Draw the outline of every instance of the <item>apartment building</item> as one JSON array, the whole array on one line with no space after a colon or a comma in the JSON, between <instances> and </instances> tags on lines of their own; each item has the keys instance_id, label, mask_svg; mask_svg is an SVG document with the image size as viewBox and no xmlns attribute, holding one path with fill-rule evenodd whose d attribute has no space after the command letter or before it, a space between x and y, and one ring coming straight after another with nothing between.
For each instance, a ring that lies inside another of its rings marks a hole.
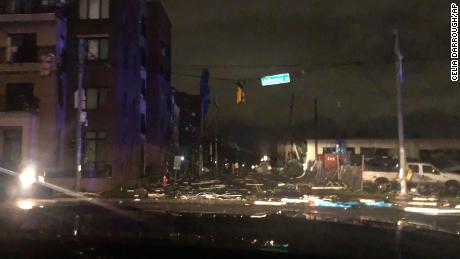
<instances>
[{"instance_id":1,"label":"apartment building","mask_svg":"<svg viewBox=\"0 0 460 259\"><path fill-rule=\"evenodd\" d=\"M147 87L146 91L147 101L147 134L146 159L148 168L147 173L148 176L157 177L162 174L169 160L169 165L172 164L173 157L177 151L177 145L175 145L174 132L174 123L178 123L178 120L173 120L175 113L174 109L175 107L171 84L171 23L161 3L157 1L147 1L145 10L146 30L145 35L147 42Z\"/></svg>"},{"instance_id":2,"label":"apartment building","mask_svg":"<svg viewBox=\"0 0 460 259\"><path fill-rule=\"evenodd\" d=\"M69 3L69 35L66 42L71 50L67 52L68 59L69 89L73 93L78 89L78 41L83 38L87 44L87 50L82 83L85 90L85 108L87 122L83 131L83 164L81 188L90 191L104 191L147 176L145 167L155 165L161 170L165 160L164 151L168 147L171 140L171 124L172 108L170 89L170 23L160 3L141 0L78 0ZM64 171L68 172L75 168L75 130L77 111L73 105L67 106L66 134L65 138L67 147L65 154L69 167ZM69 180L58 179L54 181L66 186L70 185ZM68 93L67 98L68 103L74 103L74 95Z\"/></svg>"},{"instance_id":3,"label":"apartment building","mask_svg":"<svg viewBox=\"0 0 460 259\"><path fill-rule=\"evenodd\" d=\"M0 160L2 166L17 170L21 164L33 162L43 167L47 174L47 181L69 188L75 187L76 177L76 133L78 113L76 108L75 95L79 81L79 42L82 38L86 44L85 59L83 67L84 109L86 120L83 127L83 164L81 188L88 191L104 191L137 179L148 176L146 172L147 165L157 173L161 173L174 150L174 118L177 114L171 92L171 24L163 7L156 1L134 0L77 0L73 1L53 0L6 0L0 2Z\"/></svg>"},{"instance_id":4,"label":"apartment building","mask_svg":"<svg viewBox=\"0 0 460 259\"><path fill-rule=\"evenodd\" d=\"M64 147L63 139L65 127L65 111L67 87L67 74L63 68L67 34L67 21L65 17L65 6L56 1L20 0L1 0L0 5L0 162L1 166L14 170L27 163L32 163L45 168L50 172L56 171L63 163L62 151Z\"/></svg>"}]
</instances>

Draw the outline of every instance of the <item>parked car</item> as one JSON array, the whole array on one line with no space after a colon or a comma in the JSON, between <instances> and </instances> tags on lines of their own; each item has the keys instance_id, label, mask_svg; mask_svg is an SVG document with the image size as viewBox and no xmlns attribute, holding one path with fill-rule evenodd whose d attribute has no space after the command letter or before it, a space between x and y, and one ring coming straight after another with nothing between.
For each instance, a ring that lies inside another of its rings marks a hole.
<instances>
[{"instance_id":1,"label":"parked car","mask_svg":"<svg viewBox=\"0 0 460 259\"><path fill-rule=\"evenodd\" d=\"M263 161L258 165L259 166L255 168L255 171L258 173L270 173L272 171L272 167L268 161Z\"/></svg>"},{"instance_id":2,"label":"parked car","mask_svg":"<svg viewBox=\"0 0 460 259\"><path fill-rule=\"evenodd\" d=\"M460 165L455 165L457 166L446 167L448 168L443 168L442 171L445 172L460 174Z\"/></svg>"},{"instance_id":3,"label":"parked car","mask_svg":"<svg viewBox=\"0 0 460 259\"><path fill-rule=\"evenodd\" d=\"M413 185L425 184L440 185L450 193L457 193L460 188L460 174L445 171L441 171L430 163L408 163L408 167L412 170L413 174L408 182ZM387 171L365 170L362 172L363 182L373 183L379 191L387 191L392 183L398 181L399 171Z\"/></svg>"}]
</instances>

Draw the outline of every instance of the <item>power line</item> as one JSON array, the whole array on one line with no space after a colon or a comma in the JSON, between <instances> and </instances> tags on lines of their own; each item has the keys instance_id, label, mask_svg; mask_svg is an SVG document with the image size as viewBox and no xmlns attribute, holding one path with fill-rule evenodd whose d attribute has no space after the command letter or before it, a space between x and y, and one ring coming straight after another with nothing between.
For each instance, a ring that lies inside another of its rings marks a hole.
<instances>
[{"instance_id":1,"label":"power line","mask_svg":"<svg viewBox=\"0 0 460 259\"><path fill-rule=\"evenodd\" d=\"M285 64L284 67L297 67L302 66L305 68L292 71L289 73L304 75L304 74L318 71L334 69L342 67L353 66L365 66L374 65L391 64L395 61L389 60L387 61L355 61L345 62L310 64L311 65L293 64ZM189 66L190 70L198 69L202 69L208 67L233 68L231 69L254 67L254 68L273 67L282 67L284 66L279 64L271 65L246 65L248 64L238 65L234 64L232 65L212 65L208 66L202 65L178 65L185 67ZM430 57L423 57L419 58L413 59L403 61L406 63L408 63L436 61L448 60L448 57L442 57L438 58ZM210 77L210 80L225 81L243 81L260 80L260 76L258 77L242 78ZM172 72L171 74L176 76L194 78L200 79L202 77L200 75L178 72Z\"/></svg>"},{"instance_id":2,"label":"power line","mask_svg":"<svg viewBox=\"0 0 460 259\"><path fill-rule=\"evenodd\" d=\"M195 64L178 64L174 65L174 67L179 69L200 70L206 68L227 69L251 68L269 68L288 67L296 67L303 66L303 64L211 64L207 65Z\"/></svg>"},{"instance_id":3,"label":"power line","mask_svg":"<svg viewBox=\"0 0 460 259\"><path fill-rule=\"evenodd\" d=\"M224 81L238 81L251 80L258 79L260 78L243 79L227 78L217 77L213 77L209 79L211 80ZM196 75L184 73L179 73L171 72L172 75L184 77L194 78L201 79L201 75Z\"/></svg>"}]
</instances>

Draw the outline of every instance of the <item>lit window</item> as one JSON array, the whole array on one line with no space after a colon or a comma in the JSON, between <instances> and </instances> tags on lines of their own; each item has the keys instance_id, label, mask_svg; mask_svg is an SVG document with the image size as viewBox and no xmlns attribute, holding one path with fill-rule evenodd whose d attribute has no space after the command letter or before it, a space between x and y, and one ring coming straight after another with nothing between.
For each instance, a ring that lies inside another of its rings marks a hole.
<instances>
[{"instance_id":1,"label":"lit window","mask_svg":"<svg viewBox=\"0 0 460 259\"><path fill-rule=\"evenodd\" d=\"M101 0L101 17L102 19L106 19L109 18L109 0Z\"/></svg>"},{"instance_id":2,"label":"lit window","mask_svg":"<svg viewBox=\"0 0 460 259\"><path fill-rule=\"evenodd\" d=\"M88 59L92 60L95 59L99 56L99 40L97 39L89 39L88 42Z\"/></svg>"},{"instance_id":3,"label":"lit window","mask_svg":"<svg viewBox=\"0 0 460 259\"><path fill-rule=\"evenodd\" d=\"M80 0L79 3L79 9L80 19L105 19L109 18L109 8L110 6L109 1L111 0Z\"/></svg>"},{"instance_id":4,"label":"lit window","mask_svg":"<svg viewBox=\"0 0 460 259\"><path fill-rule=\"evenodd\" d=\"M88 17L87 10L88 12L87 4L87 0L80 0L79 7L80 20L81 19L88 19Z\"/></svg>"},{"instance_id":5,"label":"lit window","mask_svg":"<svg viewBox=\"0 0 460 259\"><path fill-rule=\"evenodd\" d=\"M108 59L108 39L106 38L87 38L87 44L88 48L87 49L88 51L87 56L88 60L104 60Z\"/></svg>"},{"instance_id":6,"label":"lit window","mask_svg":"<svg viewBox=\"0 0 460 259\"><path fill-rule=\"evenodd\" d=\"M89 0L88 13L89 11L88 18L91 19L96 19L100 18L100 5L99 0Z\"/></svg>"},{"instance_id":7,"label":"lit window","mask_svg":"<svg viewBox=\"0 0 460 259\"><path fill-rule=\"evenodd\" d=\"M95 109L99 108L105 104L107 97L107 89L103 88L87 88L86 91L86 109Z\"/></svg>"}]
</instances>

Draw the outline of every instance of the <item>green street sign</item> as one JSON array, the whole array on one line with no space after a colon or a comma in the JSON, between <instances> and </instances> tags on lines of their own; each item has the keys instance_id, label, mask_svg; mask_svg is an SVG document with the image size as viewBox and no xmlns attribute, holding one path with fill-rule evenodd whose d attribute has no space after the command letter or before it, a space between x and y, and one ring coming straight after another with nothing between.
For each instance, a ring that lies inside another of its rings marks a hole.
<instances>
[{"instance_id":1,"label":"green street sign","mask_svg":"<svg viewBox=\"0 0 460 259\"><path fill-rule=\"evenodd\" d=\"M279 84L285 84L290 82L290 77L289 73L286 73L282 74L274 75L262 77L261 80L262 86L276 85Z\"/></svg>"}]
</instances>

